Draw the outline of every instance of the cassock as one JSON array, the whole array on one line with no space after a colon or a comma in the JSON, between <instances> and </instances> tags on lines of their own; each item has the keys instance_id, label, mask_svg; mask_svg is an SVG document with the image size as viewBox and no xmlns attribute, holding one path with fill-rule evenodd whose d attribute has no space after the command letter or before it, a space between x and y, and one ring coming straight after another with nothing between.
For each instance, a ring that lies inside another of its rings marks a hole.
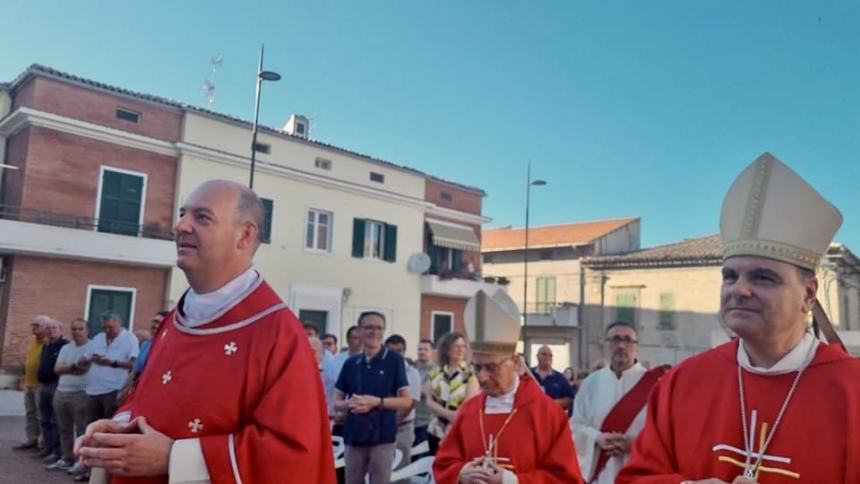
<instances>
[{"instance_id":1,"label":"cassock","mask_svg":"<svg viewBox=\"0 0 860 484\"><path fill-rule=\"evenodd\" d=\"M755 462L775 423L800 367L812 358L800 378L772 440L766 448L755 481L761 484L812 483L860 483L860 467L856 462L860 451L860 362L835 346L819 344L808 333L801 342L775 366L787 366L786 370L762 374L742 361L745 353L735 340L685 361L665 376L652 394L648 405L646 426L635 443L631 459L617 478L619 483L667 483L716 477L730 483L743 473L749 447ZM748 433L752 446L745 445L740 399L738 369L741 364Z\"/></svg>"},{"instance_id":2,"label":"cassock","mask_svg":"<svg viewBox=\"0 0 860 484\"><path fill-rule=\"evenodd\" d=\"M447 436L442 441L434 460L433 471L436 482L440 484L453 484L458 482L459 473L464 465L475 459L486 455L490 434L496 446L492 456L500 458L500 465L511 473L520 484L583 483L566 416L562 408L544 394L538 384L531 377L520 377L518 384L509 396L511 408L503 413L496 413L488 401L488 396L483 393L465 402L459 411L456 419ZM504 406L504 396L497 399L496 406Z\"/></svg>"},{"instance_id":3,"label":"cassock","mask_svg":"<svg viewBox=\"0 0 860 484\"><path fill-rule=\"evenodd\" d=\"M615 477L623 466L629 455L610 457L599 475L594 476L600 450L596 443L597 437L602 433L601 426L606 416L613 408L642 378L648 370L637 362L630 368L622 372L621 377L617 377L609 366L590 374L582 383L575 398L573 411L570 421L581 468L584 478L593 480L596 476L598 484L611 484L615 482ZM633 418L631 425L623 434L634 437L640 433L645 423L645 406Z\"/></svg>"},{"instance_id":4,"label":"cassock","mask_svg":"<svg viewBox=\"0 0 860 484\"><path fill-rule=\"evenodd\" d=\"M114 417L118 420L144 416L155 429L175 439L170 458L170 482L253 483L297 482L334 483L335 479L331 439L324 395L315 359L302 326L269 285L254 271L241 277L252 277L250 286L241 292L233 304L216 313L213 320L192 327L186 324L183 313L176 310L167 315L153 342L148 361L136 388ZM150 478L126 478L113 476L111 483L168 483L168 476ZM184 309L187 292L176 307Z\"/></svg>"}]
</instances>

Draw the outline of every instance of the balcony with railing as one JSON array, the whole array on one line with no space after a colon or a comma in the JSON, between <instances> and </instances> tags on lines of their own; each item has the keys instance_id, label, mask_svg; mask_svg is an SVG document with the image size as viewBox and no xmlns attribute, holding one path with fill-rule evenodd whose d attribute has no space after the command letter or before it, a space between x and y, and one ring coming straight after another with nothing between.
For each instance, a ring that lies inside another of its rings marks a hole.
<instances>
[{"instance_id":1,"label":"balcony with railing","mask_svg":"<svg viewBox=\"0 0 860 484\"><path fill-rule=\"evenodd\" d=\"M0 204L0 219L11 220L76 229L91 230L107 233L145 237L166 240L173 240L173 234L171 230L158 223L140 224L125 221L83 216L75 214L63 213L51 211L31 209L12 205Z\"/></svg>"},{"instance_id":2,"label":"balcony with railing","mask_svg":"<svg viewBox=\"0 0 860 484\"><path fill-rule=\"evenodd\" d=\"M431 259L431 266L422 276L422 294L468 299L474 295L479 289L491 294L506 285L507 281L494 278L484 278L471 263L464 262L464 251L457 249L428 245L427 252Z\"/></svg>"},{"instance_id":3,"label":"balcony with railing","mask_svg":"<svg viewBox=\"0 0 860 484\"><path fill-rule=\"evenodd\" d=\"M0 252L94 260L166 267L172 266L175 260L175 250L172 231L160 224L137 224L126 221L103 219L60 212L25 208L9 205L0 205Z\"/></svg>"},{"instance_id":4,"label":"balcony with railing","mask_svg":"<svg viewBox=\"0 0 860 484\"><path fill-rule=\"evenodd\" d=\"M561 303L553 301L540 301L536 302L528 302L526 309L528 316L528 326L539 326L543 327L548 326L575 327L579 326L577 317L578 309L577 304L565 302Z\"/></svg>"}]
</instances>

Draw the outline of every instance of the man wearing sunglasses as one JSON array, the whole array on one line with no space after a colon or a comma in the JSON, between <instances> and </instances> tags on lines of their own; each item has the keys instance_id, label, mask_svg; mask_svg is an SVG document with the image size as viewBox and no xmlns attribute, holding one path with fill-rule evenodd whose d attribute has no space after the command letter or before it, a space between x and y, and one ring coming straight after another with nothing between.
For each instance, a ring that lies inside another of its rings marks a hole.
<instances>
[{"instance_id":1,"label":"man wearing sunglasses","mask_svg":"<svg viewBox=\"0 0 860 484\"><path fill-rule=\"evenodd\" d=\"M617 321L610 324L605 331L604 356L610 362L609 366L594 372L583 381L575 399L571 422L582 471L589 481L601 484L611 484L627 459L633 442L645 424L645 406L648 395L664 371L662 368L649 371L637 361L638 351L638 336L635 327L628 322Z\"/></svg>"},{"instance_id":2,"label":"man wearing sunglasses","mask_svg":"<svg viewBox=\"0 0 860 484\"><path fill-rule=\"evenodd\" d=\"M524 364L521 357L515 353L520 330L518 309L506 292L497 291L492 297L480 290L467 304L464 313L464 321L472 346L472 366L482 392L463 404L449 433L442 441L433 464L434 479L440 484L497 484L518 482L583 483L565 412L557 403L545 395Z\"/></svg>"}]
</instances>

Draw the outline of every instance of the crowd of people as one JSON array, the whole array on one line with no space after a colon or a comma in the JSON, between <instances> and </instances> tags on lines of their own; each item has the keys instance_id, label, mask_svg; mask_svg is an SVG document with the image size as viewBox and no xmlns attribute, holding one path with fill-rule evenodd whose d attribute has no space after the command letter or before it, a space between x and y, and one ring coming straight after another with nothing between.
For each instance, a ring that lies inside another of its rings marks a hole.
<instances>
[{"instance_id":1,"label":"crowd of people","mask_svg":"<svg viewBox=\"0 0 860 484\"><path fill-rule=\"evenodd\" d=\"M345 445L343 466L338 468L338 481L349 483L386 483L397 470L422 457L435 455L454 422L463 403L481 393L478 374L471 360L469 344L465 334L455 331L443 335L435 342L429 339L420 339L415 360L406 358L406 340L398 333L382 339L387 323L384 315L377 312L361 313L356 325L346 331L348 346L339 349L336 335L320 334L318 327L308 320L302 325L316 354L335 439L342 438ZM542 391L569 416L573 410L577 386L590 374L582 371L573 380L552 368L553 354L549 346L541 346L537 353L538 365L529 369L519 369L518 374L534 379ZM629 371L631 367L641 368L636 359L635 338L618 343L616 333L636 332L632 325L617 321L608 328L606 358L612 362L607 371L630 374L635 384L641 374ZM571 424L584 429L593 428L603 417L592 414L593 403L577 405L577 418L571 418ZM578 400L601 397L613 404L615 395L595 396L590 388ZM627 454L632 440L628 438L624 447L616 455ZM631 430L630 436L634 437L640 427ZM420 449L420 454L412 456L412 449ZM594 369L600 371L604 364Z\"/></svg>"},{"instance_id":2,"label":"crowd of people","mask_svg":"<svg viewBox=\"0 0 860 484\"><path fill-rule=\"evenodd\" d=\"M177 230L177 263L191 285L144 348L146 365L128 377L138 358L138 343L112 311L101 316L105 331L87 343L85 321L73 322L71 344L51 317L36 318L26 360L27 449L39 449L54 469L71 467L73 451L81 469L93 468L92 482L116 484L238 482L388 483L415 459L430 464L431 475L439 484L645 482L765 484L795 480L806 482L860 482L860 468L851 460L858 450L852 436L860 430L855 404L860 400L860 365L835 339L824 345L806 323L810 313L828 329L816 298L818 283L813 271L842 220L837 210L780 161L765 153L740 175L725 198L721 227L724 250L719 316L738 338L683 362L667 373L666 367L648 368L638 361L639 334L635 325L619 320L603 329L604 364L584 378L554 371L550 346L538 349L538 366L529 369L516 349L520 331L520 312L506 291L476 292L463 309L463 331L419 343L416 362L405 358L407 340L397 333L384 338L390 323L382 312L363 312L346 333L346 347L338 352L337 337L298 320L252 265L264 218L264 207L253 191L233 182L210 181L193 191L181 208ZM809 428L828 436L810 445ZM91 421L70 450L70 436ZM342 459L331 450L343 446Z\"/></svg>"},{"instance_id":3,"label":"crowd of people","mask_svg":"<svg viewBox=\"0 0 860 484\"><path fill-rule=\"evenodd\" d=\"M68 323L68 340L61 321L46 315L36 316L31 323L32 338L28 343L24 366L26 441L16 446L16 450L33 452L41 459L47 471L65 471L77 481L88 481L90 470L80 465L73 452L75 438L83 434L88 424L97 420L112 417L124 395L132 386L136 375L142 370L151 339L165 313L159 313L152 320L150 330L134 334L123 328L122 316L114 311L105 311L100 315L101 331L90 340L90 326L85 319L77 318Z\"/></svg>"}]
</instances>

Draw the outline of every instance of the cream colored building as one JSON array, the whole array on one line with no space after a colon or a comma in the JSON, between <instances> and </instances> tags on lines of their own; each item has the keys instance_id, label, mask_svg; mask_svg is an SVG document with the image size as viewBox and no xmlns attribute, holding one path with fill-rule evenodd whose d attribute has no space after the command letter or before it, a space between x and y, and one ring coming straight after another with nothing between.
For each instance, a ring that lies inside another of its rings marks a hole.
<instances>
[{"instance_id":1,"label":"cream colored building","mask_svg":"<svg viewBox=\"0 0 860 484\"><path fill-rule=\"evenodd\" d=\"M415 347L418 339L421 296L420 275L409 271L406 264L410 256L423 251L424 213L433 205L424 201L425 174L309 140L297 134L265 129L259 135L254 187L271 211L271 231L255 258L257 268L302 320L316 322L323 331L337 335L342 343L346 330L363 310L381 311L388 319L387 334L400 333ZM178 181L178 204L202 181L219 177L247 184L249 174L248 154L252 134L244 122L202 112L188 111L184 118ZM170 294L175 300L187 287L183 273L176 268L172 275Z\"/></svg>"},{"instance_id":2,"label":"cream colored building","mask_svg":"<svg viewBox=\"0 0 860 484\"><path fill-rule=\"evenodd\" d=\"M638 218L618 219L533 227L529 230L528 251L528 284L524 282L526 245L524 229L507 227L484 230L481 247L484 275L508 281L508 292L523 312L523 320L525 327L525 351L532 365L536 364L536 348L545 344L553 349L554 357L553 366L560 371L568 366L583 366L584 349L580 345L580 302L587 285L582 283L585 273L580 263L582 257L623 253L638 250L640 242L640 222Z\"/></svg>"},{"instance_id":3,"label":"cream colored building","mask_svg":"<svg viewBox=\"0 0 860 484\"><path fill-rule=\"evenodd\" d=\"M719 235L713 235L614 256L592 257L582 261L586 269L586 306L584 318L588 343L585 358L591 366L602 354L603 327L614 321L622 320L634 323L639 330L640 359L654 364L675 364L688 357L711 348L728 340L730 332L722 326L717 316L720 302L722 254ZM856 355L860 350L860 314L857 302L860 297L860 264L850 251L841 244L832 244L818 271L819 299L848 347Z\"/></svg>"}]
</instances>

